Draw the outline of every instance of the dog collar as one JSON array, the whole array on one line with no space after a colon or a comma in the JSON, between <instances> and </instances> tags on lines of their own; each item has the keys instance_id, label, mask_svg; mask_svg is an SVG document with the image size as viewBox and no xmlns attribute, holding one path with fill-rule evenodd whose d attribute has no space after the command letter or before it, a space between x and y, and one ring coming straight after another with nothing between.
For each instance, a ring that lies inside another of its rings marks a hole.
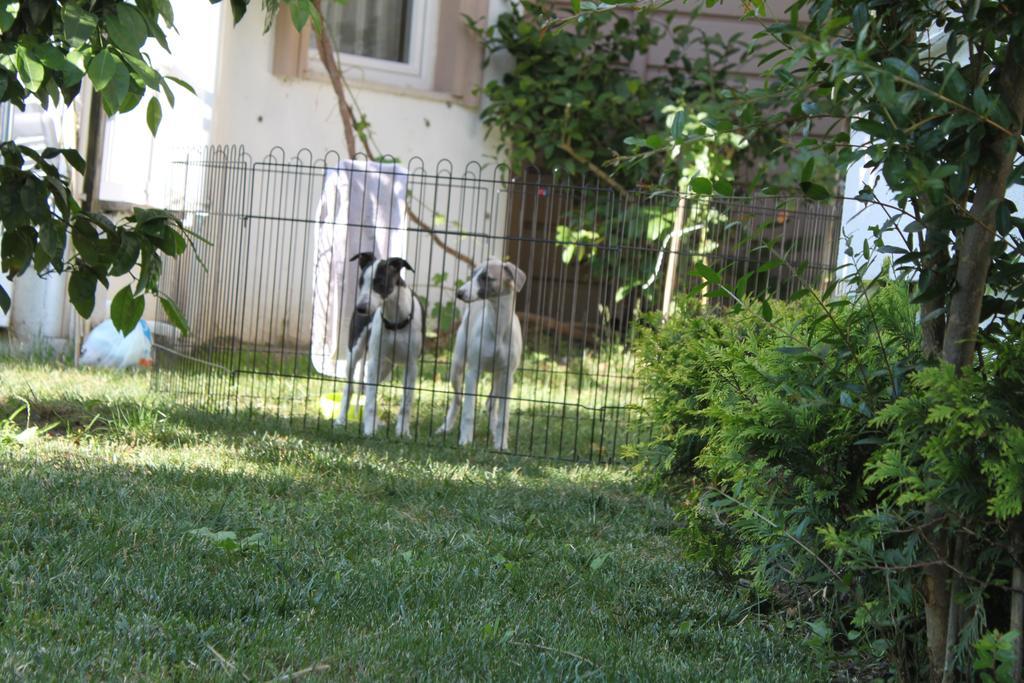
<instances>
[{"instance_id":1,"label":"dog collar","mask_svg":"<svg viewBox=\"0 0 1024 683\"><path fill-rule=\"evenodd\" d=\"M383 312L381 316L384 327L389 330L394 331L401 330L409 326L414 316L415 308L413 310L405 320L396 323L388 320L384 317Z\"/></svg>"}]
</instances>

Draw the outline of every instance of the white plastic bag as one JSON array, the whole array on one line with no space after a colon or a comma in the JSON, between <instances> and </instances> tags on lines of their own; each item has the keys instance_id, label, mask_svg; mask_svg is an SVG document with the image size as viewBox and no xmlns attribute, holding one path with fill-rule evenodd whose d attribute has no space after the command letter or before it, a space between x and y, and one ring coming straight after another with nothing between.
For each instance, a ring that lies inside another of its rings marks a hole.
<instances>
[{"instance_id":1,"label":"white plastic bag","mask_svg":"<svg viewBox=\"0 0 1024 683\"><path fill-rule=\"evenodd\" d=\"M84 341L79 362L83 365L116 368L126 368L141 365L147 367L152 364L152 334L146 321L141 319L129 335L124 336L114 326L109 318L92 330Z\"/></svg>"}]
</instances>

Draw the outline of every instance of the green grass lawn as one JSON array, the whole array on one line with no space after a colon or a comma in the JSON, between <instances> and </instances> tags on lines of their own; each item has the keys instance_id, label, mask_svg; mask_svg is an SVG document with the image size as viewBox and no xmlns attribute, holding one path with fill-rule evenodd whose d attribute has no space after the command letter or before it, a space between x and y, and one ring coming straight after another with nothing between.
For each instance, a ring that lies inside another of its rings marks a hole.
<instances>
[{"instance_id":1,"label":"green grass lawn","mask_svg":"<svg viewBox=\"0 0 1024 683\"><path fill-rule=\"evenodd\" d=\"M27 399L30 409L0 425L0 678L286 680L387 679L810 680L828 677L820 651L803 641L803 627L787 629L734 598L730 588L681 560L671 534L676 525L668 508L636 492L624 469L563 464L421 445L350 440L328 433L275 436L174 406L150 392L149 377L55 368L0 359L0 416L9 416ZM54 424L52 431L29 438L24 426Z\"/></svg>"}]
</instances>

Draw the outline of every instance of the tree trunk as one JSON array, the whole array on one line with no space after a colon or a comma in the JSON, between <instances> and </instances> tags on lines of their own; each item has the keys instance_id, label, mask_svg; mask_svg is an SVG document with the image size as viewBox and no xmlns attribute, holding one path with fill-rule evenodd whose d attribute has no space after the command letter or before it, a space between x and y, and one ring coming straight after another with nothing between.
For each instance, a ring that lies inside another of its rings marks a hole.
<instances>
[{"instance_id":1,"label":"tree trunk","mask_svg":"<svg viewBox=\"0 0 1024 683\"><path fill-rule=\"evenodd\" d=\"M948 605L948 609L945 642L945 651L943 667L941 678L942 683L952 683L956 679L955 662L955 650L962 622L961 608L956 603L956 595L960 587L960 581L954 571L950 570ZM963 568L964 540L962 533L958 533L954 535L952 556L953 562L953 570Z\"/></svg>"},{"instance_id":2,"label":"tree trunk","mask_svg":"<svg viewBox=\"0 0 1024 683\"><path fill-rule=\"evenodd\" d=\"M926 360L934 360L939 358L941 354L946 322L945 309L945 291L926 300L921 303L922 331L922 352ZM928 227L923 244L925 273L931 273L934 278L941 277L940 272L949 262L948 243L948 234L945 229Z\"/></svg>"},{"instance_id":3,"label":"tree trunk","mask_svg":"<svg viewBox=\"0 0 1024 683\"><path fill-rule=\"evenodd\" d=\"M1014 37L1006 47L1006 59L1000 69L997 86L999 94L1013 117L1010 134L991 127L985 139L982 165L978 169L974 198L969 214L975 220L957 236L956 251L957 258L956 287L951 298L942 339L942 359L959 369L973 362L983 300L991 258L996 212L1006 193L1008 179L1012 170L1024 114L1024 68L1015 58L1021 38ZM950 582L948 538L941 532L931 541L938 555L935 559L942 564L930 565L925 571L925 609L927 642L931 681L941 681L946 664L947 641L950 623ZM929 353L928 343L934 344L935 328L926 328L923 332L924 353Z\"/></svg>"},{"instance_id":4,"label":"tree trunk","mask_svg":"<svg viewBox=\"0 0 1024 683\"><path fill-rule=\"evenodd\" d=\"M1011 587L1011 599L1010 630L1018 632L1014 644L1015 660L1013 672L1013 683L1024 683L1024 676L1021 671L1024 666L1024 516L1019 516L1011 522L1010 530L1011 556L1013 565Z\"/></svg>"},{"instance_id":5,"label":"tree trunk","mask_svg":"<svg viewBox=\"0 0 1024 683\"><path fill-rule=\"evenodd\" d=\"M1011 114L1013 124L1008 127L1012 136L991 126L986 136L982 156L985 161L979 166L974 199L969 213L975 222L962 230L957 239L957 255L956 288L950 302L942 352L943 359L959 368L972 363L988 271L990 266L996 214L999 204L1004 200L1009 176L1012 170L1024 114L1024 66L1016 60L1015 53L1021 46L1021 39L1015 35L1005 49L1006 59L1000 70L997 84L999 96Z\"/></svg>"},{"instance_id":6,"label":"tree trunk","mask_svg":"<svg viewBox=\"0 0 1024 683\"><path fill-rule=\"evenodd\" d=\"M933 683L941 683L946 660L946 646L948 630L948 623L950 600L950 570L944 563L931 565L925 569L924 590L927 646L930 671L929 680ZM947 557L935 558L943 562Z\"/></svg>"}]
</instances>

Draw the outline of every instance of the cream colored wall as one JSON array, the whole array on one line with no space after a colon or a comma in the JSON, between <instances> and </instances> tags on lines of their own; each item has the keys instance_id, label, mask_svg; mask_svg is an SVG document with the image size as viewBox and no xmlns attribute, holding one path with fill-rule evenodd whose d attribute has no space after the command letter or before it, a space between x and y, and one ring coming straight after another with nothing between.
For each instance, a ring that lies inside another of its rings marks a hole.
<instances>
[{"instance_id":1,"label":"cream colored wall","mask_svg":"<svg viewBox=\"0 0 1024 683\"><path fill-rule=\"evenodd\" d=\"M301 78L281 79L272 74L274 33L263 33L263 16L253 11L234 27L227 20L221 33L220 68L214 100L213 145L243 145L257 159L277 145L292 153L306 147L318 156L329 150L344 151L344 140L337 101L329 83ZM481 161L494 156L495 145L486 139L478 110L445 100L441 95L410 90L376 88L354 84L355 98L371 123L375 139L383 152L405 161L416 155L432 163L449 158L457 168L473 161ZM493 15L499 13L504 0L491 0Z\"/></svg>"}]
</instances>

